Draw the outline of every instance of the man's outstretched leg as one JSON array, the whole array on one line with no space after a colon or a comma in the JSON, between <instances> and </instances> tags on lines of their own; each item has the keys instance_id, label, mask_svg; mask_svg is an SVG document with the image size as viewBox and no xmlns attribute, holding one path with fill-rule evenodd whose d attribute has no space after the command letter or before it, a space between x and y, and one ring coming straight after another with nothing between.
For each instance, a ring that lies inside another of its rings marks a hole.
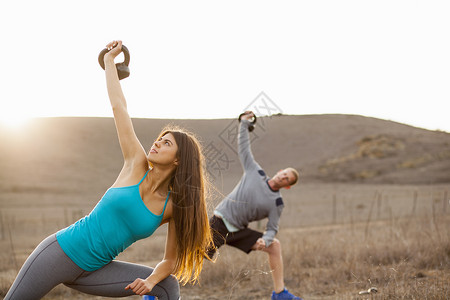
<instances>
[{"instance_id":1,"label":"man's outstretched leg","mask_svg":"<svg viewBox=\"0 0 450 300\"><path fill-rule=\"evenodd\" d=\"M277 294L283 291L285 286L284 284L283 267L283 262L282 258L281 245L278 239L274 239L270 246L262 249L262 251L268 253L268 259L271 272L274 285L274 290Z\"/></svg>"},{"instance_id":2,"label":"man's outstretched leg","mask_svg":"<svg viewBox=\"0 0 450 300\"><path fill-rule=\"evenodd\" d=\"M260 250L268 253L268 259L274 285L274 291L272 294L272 300L284 299L288 299L301 300L301 298L295 296L287 291L284 284L284 275L282 254L280 240L274 239L272 243L267 247L262 247L259 241L253 246L252 250Z\"/></svg>"}]
</instances>

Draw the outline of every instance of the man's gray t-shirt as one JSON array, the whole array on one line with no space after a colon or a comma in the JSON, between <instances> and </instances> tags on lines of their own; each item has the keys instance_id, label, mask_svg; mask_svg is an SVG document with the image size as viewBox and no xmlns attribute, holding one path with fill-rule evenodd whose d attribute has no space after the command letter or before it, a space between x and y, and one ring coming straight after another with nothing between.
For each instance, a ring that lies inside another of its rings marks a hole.
<instances>
[{"instance_id":1,"label":"man's gray t-shirt","mask_svg":"<svg viewBox=\"0 0 450 300\"><path fill-rule=\"evenodd\" d=\"M268 183L269 178L261 167L254 159L251 149L248 128L250 122L246 120L241 120L238 137L238 150L239 158L244 170L243 176L232 192L223 199L215 209L232 225L240 229L246 228L250 222L268 218L268 222L263 237L267 247L271 244L278 230L278 224L281 213L284 206L280 192L272 190Z\"/></svg>"}]
</instances>

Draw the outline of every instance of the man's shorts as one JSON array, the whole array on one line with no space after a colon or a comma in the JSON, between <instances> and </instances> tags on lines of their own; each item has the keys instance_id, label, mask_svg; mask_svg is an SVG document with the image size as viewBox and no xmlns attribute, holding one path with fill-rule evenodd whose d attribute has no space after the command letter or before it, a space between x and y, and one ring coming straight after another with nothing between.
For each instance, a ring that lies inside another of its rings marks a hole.
<instances>
[{"instance_id":1,"label":"man's shorts","mask_svg":"<svg viewBox=\"0 0 450 300\"><path fill-rule=\"evenodd\" d=\"M229 232L221 218L214 215L210 220L210 225L212 230L214 245L216 249L212 249L208 251L208 255L211 259L216 251L216 250L224 244L232 246L241 250L248 254L252 251L252 248L256 241L263 236L263 233L247 228L240 230L236 232Z\"/></svg>"}]
</instances>

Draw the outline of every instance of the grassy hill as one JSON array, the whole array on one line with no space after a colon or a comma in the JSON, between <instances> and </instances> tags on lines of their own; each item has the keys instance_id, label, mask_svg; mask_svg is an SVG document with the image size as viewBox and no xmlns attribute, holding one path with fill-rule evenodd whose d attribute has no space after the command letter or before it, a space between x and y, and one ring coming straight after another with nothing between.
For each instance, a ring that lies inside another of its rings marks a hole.
<instances>
[{"instance_id":1,"label":"grassy hill","mask_svg":"<svg viewBox=\"0 0 450 300\"><path fill-rule=\"evenodd\" d=\"M350 182L404 184L450 183L450 133L431 131L389 121L354 115L311 115L299 116L277 115L271 117L259 118L256 129L251 135L253 154L269 175L286 166L292 166L300 170L303 182ZM15 189L27 190L46 189L54 192L63 191L77 192L90 189L103 190L112 184L120 169L122 160L113 120L109 118L50 118L35 120L20 131L13 132L0 128L1 145L0 150L0 191ZM211 120L178 120L134 119L135 129L145 148L150 147L152 141L166 124L173 123L196 133L203 144L211 179L221 189L229 190L239 179L241 169L236 153L235 131L237 127L237 121L229 119Z\"/></svg>"},{"instance_id":2,"label":"grassy hill","mask_svg":"<svg viewBox=\"0 0 450 300\"><path fill-rule=\"evenodd\" d=\"M355 183L378 184L437 184L450 183L450 133L431 131L389 121L353 115L308 115L302 116L277 115L270 117L259 118L256 128L251 134L253 154L269 176L289 165L300 170L302 183ZM10 131L0 127L0 193L3 205L52 205L56 202L62 205L75 206L79 204L90 205L96 202L115 180L122 165L122 156L112 118L44 118L35 120L19 131ZM221 194L229 192L240 179L242 171L236 152L236 133L238 122L233 119L205 120L181 120L133 119L135 130L144 147L148 149L163 127L169 124L177 125L196 133L203 145L207 163L207 168L213 189L213 203L220 200ZM39 194L39 201L28 203L28 199Z\"/></svg>"}]
</instances>

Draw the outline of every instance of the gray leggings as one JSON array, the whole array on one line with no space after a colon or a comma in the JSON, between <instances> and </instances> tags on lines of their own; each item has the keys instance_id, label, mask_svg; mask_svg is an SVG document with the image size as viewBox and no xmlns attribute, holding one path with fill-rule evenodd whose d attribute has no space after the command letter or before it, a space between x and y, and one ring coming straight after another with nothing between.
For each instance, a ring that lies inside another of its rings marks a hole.
<instances>
[{"instance_id":1,"label":"gray leggings","mask_svg":"<svg viewBox=\"0 0 450 300\"><path fill-rule=\"evenodd\" d=\"M56 239L56 235L51 235L44 240L33 252L28 258L21 269L6 296L4 300L22 299L40 299L60 283L84 293L100 296L111 297L123 297L135 295L132 290L125 290L126 286L131 283L137 278L145 279L153 272L153 268L135 264L118 261L113 261L105 266L93 272L89 272L85 271L79 267L64 253ZM175 277L171 275L158 283L149 294L158 297L159 300L174 300L179 299L179 284Z\"/></svg>"}]
</instances>

